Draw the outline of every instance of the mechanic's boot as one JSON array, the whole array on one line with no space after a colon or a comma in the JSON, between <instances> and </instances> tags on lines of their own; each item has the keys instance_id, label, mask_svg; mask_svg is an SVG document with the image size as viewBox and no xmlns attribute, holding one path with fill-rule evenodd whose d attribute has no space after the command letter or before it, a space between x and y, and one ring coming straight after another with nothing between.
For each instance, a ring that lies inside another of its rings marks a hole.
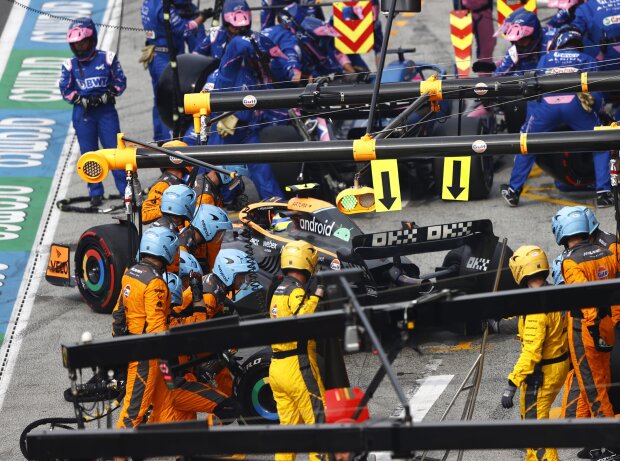
<instances>
[{"instance_id":1,"label":"mechanic's boot","mask_svg":"<svg viewBox=\"0 0 620 461\"><path fill-rule=\"evenodd\" d=\"M595 459L601 455L601 449L588 447L585 447L577 453L577 457L581 459Z\"/></svg>"},{"instance_id":2,"label":"mechanic's boot","mask_svg":"<svg viewBox=\"0 0 620 461\"><path fill-rule=\"evenodd\" d=\"M604 191L600 192L597 192L597 197L596 202L597 208L604 208L608 207L613 206L614 202L613 198L613 194L609 191Z\"/></svg>"},{"instance_id":3,"label":"mechanic's boot","mask_svg":"<svg viewBox=\"0 0 620 461\"><path fill-rule=\"evenodd\" d=\"M91 207L98 207L102 205L103 203L103 196L98 196L92 196L90 199L90 203Z\"/></svg>"},{"instance_id":4,"label":"mechanic's boot","mask_svg":"<svg viewBox=\"0 0 620 461\"><path fill-rule=\"evenodd\" d=\"M513 190L508 184L504 184L500 186L500 191L502 196L507 203L512 207L517 207L519 203L520 193L521 195L521 190Z\"/></svg>"}]
</instances>

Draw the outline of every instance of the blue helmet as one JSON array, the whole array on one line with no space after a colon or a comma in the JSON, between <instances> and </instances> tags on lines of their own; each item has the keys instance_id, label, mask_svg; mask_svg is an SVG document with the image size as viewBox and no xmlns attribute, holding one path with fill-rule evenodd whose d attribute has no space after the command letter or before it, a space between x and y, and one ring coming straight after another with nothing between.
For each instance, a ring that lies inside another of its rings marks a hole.
<instances>
[{"instance_id":1,"label":"blue helmet","mask_svg":"<svg viewBox=\"0 0 620 461\"><path fill-rule=\"evenodd\" d=\"M179 241L178 237L174 232L167 228L161 227L154 227L146 230L143 234L140 243L140 254L163 258L167 264L171 264L178 249Z\"/></svg>"},{"instance_id":2,"label":"blue helmet","mask_svg":"<svg viewBox=\"0 0 620 461\"><path fill-rule=\"evenodd\" d=\"M589 233L591 235L599 228L600 224L594 213L589 207L581 206L577 208L582 208L584 212L587 219L588 219Z\"/></svg>"},{"instance_id":3,"label":"blue helmet","mask_svg":"<svg viewBox=\"0 0 620 461\"><path fill-rule=\"evenodd\" d=\"M237 28L249 28L251 25L251 19L252 17L250 8L245 0L225 0L222 9L222 17L225 25L230 25Z\"/></svg>"},{"instance_id":4,"label":"blue helmet","mask_svg":"<svg viewBox=\"0 0 620 461\"><path fill-rule=\"evenodd\" d=\"M202 269L199 263L195 257L189 253L181 249L179 252L180 257L179 260L179 277L183 278L190 275L191 272L198 272L202 276L203 274Z\"/></svg>"},{"instance_id":5,"label":"blue helmet","mask_svg":"<svg viewBox=\"0 0 620 461\"><path fill-rule=\"evenodd\" d=\"M582 48L584 47L582 34L579 31L569 26L567 27L563 27L558 30L553 37L548 47L548 51L552 51L567 48Z\"/></svg>"},{"instance_id":6,"label":"blue helmet","mask_svg":"<svg viewBox=\"0 0 620 461\"><path fill-rule=\"evenodd\" d=\"M240 176L249 176L250 174L249 170L245 164L240 165L224 165L223 168L227 170L235 173ZM230 176L222 173L218 173L220 180L223 185L227 185L233 180Z\"/></svg>"},{"instance_id":7,"label":"blue helmet","mask_svg":"<svg viewBox=\"0 0 620 461\"><path fill-rule=\"evenodd\" d=\"M97 38L97 31L94 21L88 17L81 17L75 19L70 23L66 38L74 55L78 58L79 61L88 61L93 58L96 52ZM85 40L88 45L87 47L78 49L76 44Z\"/></svg>"},{"instance_id":8,"label":"blue helmet","mask_svg":"<svg viewBox=\"0 0 620 461\"><path fill-rule=\"evenodd\" d=\"M235 249L221 249L214 262L213 273L223 282L226 287L232 287L234 283L236 275L252 272L257 272L259 266L254 259L243 251ZM240 289L240 291L250 285L247 281Z\"/></svg>"},{"instance_id":9,"label":"blue helmet","mask_svg":"<svg viewBox=\"0 0 620 461\"><path fill-rule=\"evenodd\" d=\"M516 44L518 53L526 53L538 50L542 36L542 28L539 20L536 14L524 8L520 8L509 15L500 29L500 32L504 34L504 38L509 41ZM533 39L530 44L526 46L520 46L518 42L522 39L531 36Z\"/></svg>"},{"instance_id":10,"label":"blue helmet","mask_svg":"<svg viewBox=\"0 0 620 461\"><path fill-rule=\"evenodd\" d=\"M552 263L551 270L551 274L553 279L554 285L564 284L565 282L562 272L562 262L566 254L563 252L554 259Z\"/></svg>"},{"instance_id":11,"label":"blue helmet","mask_svg":"<svg viewBox=\"0 0 620 461\"><path fill-rule=\"evenodd\" d=\"M590 228L588 219L582 207L572 206L568 206L559 210L552 219L552 231L558 245L565 245L566 238L581 234L589 235L589 230Z\"/></svg>"},{"instance_id":12,"label":"blue helmet","mask_svg":"<svg viewBox=\"0 0 620 461\"><path fill-rule=\"evenodd\" d=\"M253 283L246 283L234 294L234 298L232 301L234 305L249 295L257 291L262 289L264 287L258 282Z\"/></svg>"},{"instance_id":13,"label":"blue helmet","mask_svg":"<svg viewBox=\"0 0 620 461\"><path fill-rule=\"evenodd\" d=\"M196 192L188 186L183 184L176 185L172 185L165 190L162 196L160 208L162 213L185 217L189 220L192 219L195 211L196 201Z\"/></svg>"},{"instance_id":14,"label":"blue helmet","mask_svg":"<svg viewBox=\"0 0 620 461\"><path fill-rule=\"evenodd\" d=\"M232 229L232 223L225 212L220 208L216 206L208 204L201 204L198 208L191 222L192 226L198 230L206 242L212 241L219 231Z\"/></svg>"},{"instance_id":15,"label":"blue helmet","mask_svg":"<svg viewBox=\"0 0 620 461\"><path fill-rule=\"evenodd\" d=\"M296 30L300 26L304 19L307 15L307 9L299 6L297 3L292 3L279 11L278 15L280 20L283 24Z\"/></svg>"},{"instance_id":16,"label":"blue helmet","mask_svg":"<svg viewBox=\"0 0 620 461\"><path fill-rule=\"evenodd\" d=\"M171 306L179 306L183 304L183 292L182 283L180 279L176 274L168 272L166 275L167 277L167 283L169 290L171 294Z\"/></svg>"}]
</instances>

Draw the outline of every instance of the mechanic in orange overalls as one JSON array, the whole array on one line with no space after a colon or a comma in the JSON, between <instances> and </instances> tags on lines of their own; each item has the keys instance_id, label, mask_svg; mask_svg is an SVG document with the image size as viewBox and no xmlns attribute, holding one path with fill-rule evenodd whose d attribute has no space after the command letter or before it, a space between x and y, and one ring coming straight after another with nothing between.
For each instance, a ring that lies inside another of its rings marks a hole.
<instances>
[{"instance_id":1,"label":"mechanic in orange overalls","mask_svg":"<svg viewBox=\"0 0 620 461\"><path fill-rule=\"evenodd\" d=\"M269 381L277 407L281 425L319 423L324 421L324 387L317 363L315 339L272 344L273 356L269 371ZM319 285L313 293L309 294L308 285L316 270L318 259L318 249L302 240L288 243L282 250L281 259L281 268L284 273L284 277L276 289L270 302L270 315L273 319L313 313L324 294L324 288ZM275 461L293 461L296 457L294 453L276 453ZM311 461L316 461L324 459L323 455L316 453L310 453L309 457Z\"/></svg>"},{"instance_id":2,"label":"mechanic in orange overalls","mask_svg":"<svg viewBox=\"0 0 620 461\"><path fill-rule=\"evenodd\" d=\"M208 353L202 353L192 357L184 356L178 358L181 364L202 356L208 360L189 367L174 379L173 402L179 420L196 419L196 412L213 413L225 424L233 422L240 414L241 406L232 396L233 379L224 361L218 356ZM193 303L180 313L185 324L206 321L224 309L224 302L230 292L233 302L237 302L259 287L251 287L250 273L257 270L258 264L244 252L236 249L223 249L216 258L213 272L201 278L198 272L192 272L190 276L190 287L186 290L191 293Z\"/></svg>"},{"instance_id":3,"label":"mechanic in orange overalls","mask_svg":"<svg viewBox=\"0 0 620 461\"><path fill-rule=\"evenodd\" d=\"M220 249L225 231L232 229L232 224L225 211L216 206L208 204L202 204L197 209L191 222L191 224L182 230L180 236L180 249L189 253L195 256L201 264L204 273L208 273L212 270L217 255Z\"/></svg>"},{"instance_id":4,"label":"mechanic in orange overalls","mask_svg":"<svg viewBox=\"0 0 620 461\"><path fill-rule=\"evenodd\" d=\"M198 198L196 203L196 207L202 204L211 204L219 207L223 207L223 200L232 194L232 190L235 190L235 196L243 193L245 189L244 183L241 179L235 180L228 175L211 170L207 173L199 174L193 186ZM249 176L249 171L244 163L243 165L224 165L223 168L227 170L235 173L239 176Z\"/></svg>"},{"instance_id":5,"label":"mechanic in orange overalls","mask_svg":"<svg viewBox=\"0 0 620 461\"><path fill-rule=\"evenodd\" d=\"M517 387L520 391L520 411L522 419L548 419L551 406L562 387L569 370L569 357L567 337L567 322L565 314L561 312L530 314L519 317L518 334L522 347L520 356L508 378L508 387L504 390L501 401L504 408L511 408ZM522 287L535 288L548 285L546 280L549 273L549 266L546 254L539 246L520 246L509 259L509 267L517 284ZM525 461L559 461L556 448L528 448Z\"/></svg>"},{"instance_id":6,"label":"mechanic in orange overalls","mask_svg":"<svg viewBox=\"0 0 620 461\"><path fill-rule=\"evenodd\" d=\"M594 306L587 308L571 311L569 318L568 334L572 365L579 385L580 395L575 417L613 417L614 413L606 390L610 383L610 353L613 342L612 323L609 306ZM616 257L610 250L594 244L589 240L590 230L588 218L582 207L564 207L558 211L552 219L552 229L557 243L566 247L567 251L562 262L562 274L566 283L570 284L614 278L618 267Z\"/></svg>"},{"instance_id":7,"label":"mechanic in orange overalls","mask_svg":"<svg viewBox=\"0 0 620 461\"><path fill-rule=\"evenodd\" d=\"M162 216L160 206L163 193L169 186L184 184L183 177L191 172L192 167L188 165L183 165L174 169L173 167L162 169L162 173L160 176L150 188L147 196L142 205L142 220L144 224L149 224L156 220ZM167 148L188 146L183 141L174 140L163 143L162 147Z\"/></svg>"},{"instance_id":8,"label":"mechanic in orange overalls","mask_svg":"<svg viewBox=\"0 0 620 461\"><path fill-rule=\"evenodd\" d=\"M166 264L170 264L178 250L178 238L171 230L164 228L154 228L144 231L140 244L140 261L126 271L122 279L122 291L113 313L113 336L118 336L162 332L168 329L167 319L170 311L171 296L163 276ZM129 362L125 396L117 424L117 428L133 428L141 424L149 407L153 406L153 419L160 421L172 421L176 420L171 394L166 387L156 359Z\"/></svg>"}]
</instances>

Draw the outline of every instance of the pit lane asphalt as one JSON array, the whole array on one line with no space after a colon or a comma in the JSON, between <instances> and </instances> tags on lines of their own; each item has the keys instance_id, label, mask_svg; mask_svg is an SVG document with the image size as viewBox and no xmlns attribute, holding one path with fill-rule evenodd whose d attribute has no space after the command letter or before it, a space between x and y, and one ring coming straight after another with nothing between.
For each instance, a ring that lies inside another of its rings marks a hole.
<instances>
[{"instance_id":1,"label":"pit lane asphalt","mask_svg":"<svg viewBox=\"0 0 620 461\"><path fill-rule=\"evenodd\" d=\"M95 339L110 337L110 316L93 314L81 299L77 289L55 287L41 280L0 414L3 428L0 432L0 460L22 460L17 440L23 428L34 420L47 417L73 417L72 406L63 400L62 393L69 384L66 371L61 365L60 344L78 341L83 331L91 331ZM561 205L525 197L517 209L508 208L498 193L499 184L507 181L512 161L509 157L496 175L491 197L483 201L466 203L442 201L436 198L409 201L403 211L359 218L355 221L367 232L399 229L402 219L424 225L490 218L493 222L496 235L508 238L508 244L514 249L523 244L539 244L552 259L559 251L550 230L550 218ZM404 350L393 364L408 398L414 397L426 377L441 376L447 386L434 402L415 400L414 407L419 413L423 404L431 405L423 421L438 421L478 354L480 337L464 337L448 331L427 339L422 346L423 356L411 350ZM389 48L400 45L418 47L414 60L446 64L452 61L448 17L452 1L426 2L422 14L402 16L394 27ZM144 37L138 32L123 31L120 60L128 78L128 90L117 102L122 130L133 137L148 140L151 136L151 113L152 95L148 73L137 62ZM506 382L506 377L518 356L519 346L513 335L491 335L474 420L513 420L518 418L518 409L505 410L500 407L500 394ZM74 244L84 230L94 225L112 222L109 215L89 215L63 213L53 236L53 242ZM346 357L352 385L366 387L379 365L378 358L369 354L357 354ZM371 415L382 418L399 414L401 410L394 392L385 380L370 404ZM516 450L465 452L464 460L516 460L524 458L524 452ZM123 25L140 27L140 0L125 1ZM550 191L551 199L594 205L591 193L566 194ZM443 253L419 255L415 260L424 273L442 263ZM74 161L70 166L71 179L66 197L84 195L86 187L74 172ZM604 229L613 229L613 213L610 208L596 212ZM544 175L527 182L532 187L552 187L552 180ZM461 397L447 419L459 419L464 401ZM140 172L143 185L150 184L157 172ZM561 451L561 459L577 459L572 449ZM107 191L114 190L110 179L105 181ZM540 17L549 17L549 10L542 9ZM441 454L436 452L429 455L437 459ZM45 246L39 252L49 251Z\"/></svg>"}]
</instances>

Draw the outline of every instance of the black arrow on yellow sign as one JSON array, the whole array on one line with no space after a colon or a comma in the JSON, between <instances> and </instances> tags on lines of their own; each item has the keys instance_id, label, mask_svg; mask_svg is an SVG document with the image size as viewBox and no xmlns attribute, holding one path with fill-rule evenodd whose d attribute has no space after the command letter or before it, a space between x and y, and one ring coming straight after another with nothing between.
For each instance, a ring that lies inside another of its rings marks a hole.
<instances>
[{"instance_id":1,"label":"black arrow on yellow sign","mask_svg":"<svg viewBox=\"0 0 620 461\"><path fill-rule=\"evenodd\" d=\"M447 188L455 199L462 193L465 188L460 186L461 176L461 161L455 160L453 164L452 185L447 187Z\"/></svg>"},{"instance_id":2,"label":"black arrow on yellow sign","mask_svg":"<svg viewBox=\"0 0 620 461\"><path fill-rule=\"evenodd\" d=\"M379 199L386 209L390 210L397 198L392 196L390 181L390 174L388 170L381 172L382 185L384 197Z\"/></svg>"}]
</instances>

